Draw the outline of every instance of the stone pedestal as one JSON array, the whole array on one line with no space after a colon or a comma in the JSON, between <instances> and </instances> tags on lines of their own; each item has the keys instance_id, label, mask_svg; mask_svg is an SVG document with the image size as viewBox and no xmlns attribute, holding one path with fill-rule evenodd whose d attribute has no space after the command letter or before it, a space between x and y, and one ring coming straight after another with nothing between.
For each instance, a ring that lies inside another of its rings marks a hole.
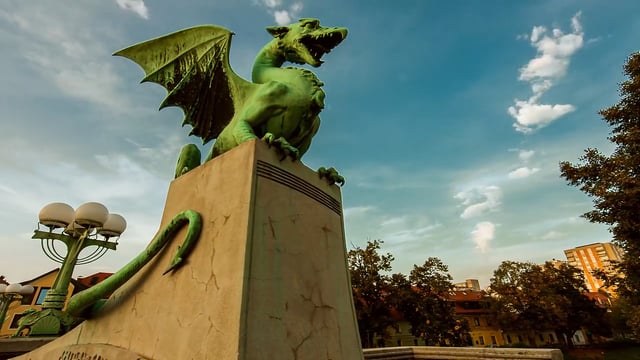
<instances>
[{"instance_id":1,"label":"stone pedestal","mask_svg":"<svg viewBox=\"0 0 640 360\"><path fill-rule=\"evenodd\" d=\"M99 316L83 323L66 335L20 358L25 359L95 359L151 359L279 359L334 359L362 359L347 270L340 189L328 184L300 162L280 161L278 154L260 141L251 141L195 169L171 183L162 220L162 228L178 212L188 209L198 211L203 217L202 235L183 267L162 277L162 273L185 234L184 228L159 256L153 260L112 296Z\"/></svg>"}]
</instances>

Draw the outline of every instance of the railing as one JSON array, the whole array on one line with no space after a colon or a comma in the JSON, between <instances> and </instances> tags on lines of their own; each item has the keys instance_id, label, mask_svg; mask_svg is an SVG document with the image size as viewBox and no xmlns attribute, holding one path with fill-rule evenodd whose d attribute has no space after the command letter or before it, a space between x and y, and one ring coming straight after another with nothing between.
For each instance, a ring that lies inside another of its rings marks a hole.
<instances>
[{"instance_id":1,"label":"railing","mask_svg":"<svg viewBox=\"0 0 640 360\"><path fill-rule=\"evenodd\" d=\"M364 349L364 359L369 360L475 360L489 359L494 360L502 359L509 360L538 360L542 359L555 360L563 360L563 353L558 349L539 349L517 348L478 348L470 347L466 348L456 347L441 347L416 346L412 347L400 347L380 348Z\"/></svg>"}]
</instances>

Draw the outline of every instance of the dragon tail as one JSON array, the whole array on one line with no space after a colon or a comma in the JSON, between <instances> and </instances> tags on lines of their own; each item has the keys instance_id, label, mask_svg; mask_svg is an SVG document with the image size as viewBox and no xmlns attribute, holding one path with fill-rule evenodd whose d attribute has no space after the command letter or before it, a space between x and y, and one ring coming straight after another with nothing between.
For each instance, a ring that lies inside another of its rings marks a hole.
<instances>
[{"instance_id":1,"label":"dragon tail","mask_svg":"<svg viewBox=\"0 0 640 360\"><path fill-rule=\"evenodd\" d=\"M66 312L75 317L90 317L104 305L104 297L119 288L132 277L153 258L154 258L185 224L189 224L185 240L178 249L167 269L163 274L176 269L183 264L183 261L192 249L200 235L202 222L200 214L192 210L186 210L177 214L161 232L157 234L148 247L117 272L100 283L88 289L82 291L71 297L67 304Z\"/></svg>"}]
</instances>

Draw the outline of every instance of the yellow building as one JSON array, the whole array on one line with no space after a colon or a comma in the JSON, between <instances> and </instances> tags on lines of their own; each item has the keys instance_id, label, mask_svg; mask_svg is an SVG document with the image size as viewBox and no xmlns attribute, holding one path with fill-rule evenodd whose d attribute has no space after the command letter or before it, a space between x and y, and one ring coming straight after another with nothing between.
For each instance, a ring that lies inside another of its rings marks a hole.
<instances>
[{"instance_id":1,"label":"yellow building","mask_svg":"<svg viewBox=\"0 0 640 360\"><path fill-rule=\"evenodd\" d=\"M497 323L495 315L491 309L489 296L483 291L475 291L471 289L467 290L450 291L448 300L453 302L456 315L466 320L470 329L469 333L472 339L472 345L480 347L489 346L500 346L505 345L501 330Z\"/></svg>"},{"instance_id":2,"label":"yellow building","mask_svg":"<svg viewBox=\"0 0 640 360\"><path fill-rule=\"evenodd\" d=\"M18 321L21 317L23 312L28 309L33 309L40 310L45 297L47 293L52 286L59 272L59 269L55 269L30 280L19 283L22 285L30 285L34 287L34 293L17 300L11 303L8 309L6 317L4 322L0 328L0 338L13 335L18 326ZM71 278L67 300L74 294L89 287Z\"/></svg>"},{"instance_id":3,"label":"yellow building","mask_svg":"<svg viewBox=\"0 0 640 360\"><path fill-rule=\"evenodd\" d=\"M587 288L589 292L596 292L603 287L604 283L592 274L592 270L601 269L610 276L616 273L611 262L618 262L622 260L623 252L621 248L609 242L607 243L596 243L582 246L571 249L564 250L565 255L569 265L576 267L582 271L584 276ZM604 289L613 296L615 296L615 289Z\"/></svg>"},{"instance_id":4,"label":"yellow building","mask_svg":"<svg viewBox=\"0 0 640 360\"><path fill-rule=\"evenodd\" d=\"M454 309L456 316L467 321L470 329L469 334L471 337L471 345L479 347L502 346L506 344L490 306L490 300L484 291L476 291L468 289L464 290L449 291L447 299ZM376 337L376 347L401 346L424 346L425 343L423 339L415 337L411 334L411 326L409 322L403 319L399 312L395 312L396 323L394 327L388 329L385 339L380 336Z\"/></svg>"},{"instance_id":5,"label":"yellow building","mask_svg":"<svg viewBox=\"0 0 640 360\"><path fill-rule=\"evenodd\" d=\"M476 291L469 289L450 291L447 299L454 308L455 314L460 318L466 320L469 325L469 334L471 338L471 345L475 347L527 346L544 346L557 345L559 340L553 330L527 332L521 331L506 331L501 328L497 321L495 312L491 308L491 300L485 291ZM411 325L403 319L401 313L395 312L396 323L394 327L388 329L385 337L375 336L376 347L403 346L425 346L423 339L414 337L411 333ZM572 339L574 344L579 345L587 344L587 340L582 330L578 330Z\"/></svg>"}]
</instances>

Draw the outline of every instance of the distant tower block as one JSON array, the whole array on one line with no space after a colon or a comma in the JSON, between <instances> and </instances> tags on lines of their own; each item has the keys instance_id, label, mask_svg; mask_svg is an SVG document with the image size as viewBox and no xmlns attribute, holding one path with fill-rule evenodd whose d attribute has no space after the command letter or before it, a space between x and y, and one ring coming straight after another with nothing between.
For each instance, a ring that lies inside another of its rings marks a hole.
<instances>
[{"instance_id":1,"label":"distant tower block","mask_svg":"<svg viewBox=\"0 0 640 360\"><path fill-rule=\"evenodd\" d=\"M348 277L340 191L336 185L331 186L299 161L283 160L262 141L250 141L196 168L171 182L160 229L178 212L188 209L198 211L203 217L202 235L185 265L174 273L161 275L184 236L184 229L167 245L169 249L153 260L112 296L99 316L83 323L64 336L26 355L20 359L87 359L97 355L105 359L218 359L267 360L363 359Z\"/></svg>"},{"instance_id":2,"label":"distant tower block","mask_svg":"<svg viewBox=\"0 0 640 360\"><path fill-rule=\"evenodd\" d=\"M454 284L454 287L458 290L468 290L479 291L481 290L479 282L477 279L467 279L463 282L459 282Z\"/></svg>"}]
</instances>

